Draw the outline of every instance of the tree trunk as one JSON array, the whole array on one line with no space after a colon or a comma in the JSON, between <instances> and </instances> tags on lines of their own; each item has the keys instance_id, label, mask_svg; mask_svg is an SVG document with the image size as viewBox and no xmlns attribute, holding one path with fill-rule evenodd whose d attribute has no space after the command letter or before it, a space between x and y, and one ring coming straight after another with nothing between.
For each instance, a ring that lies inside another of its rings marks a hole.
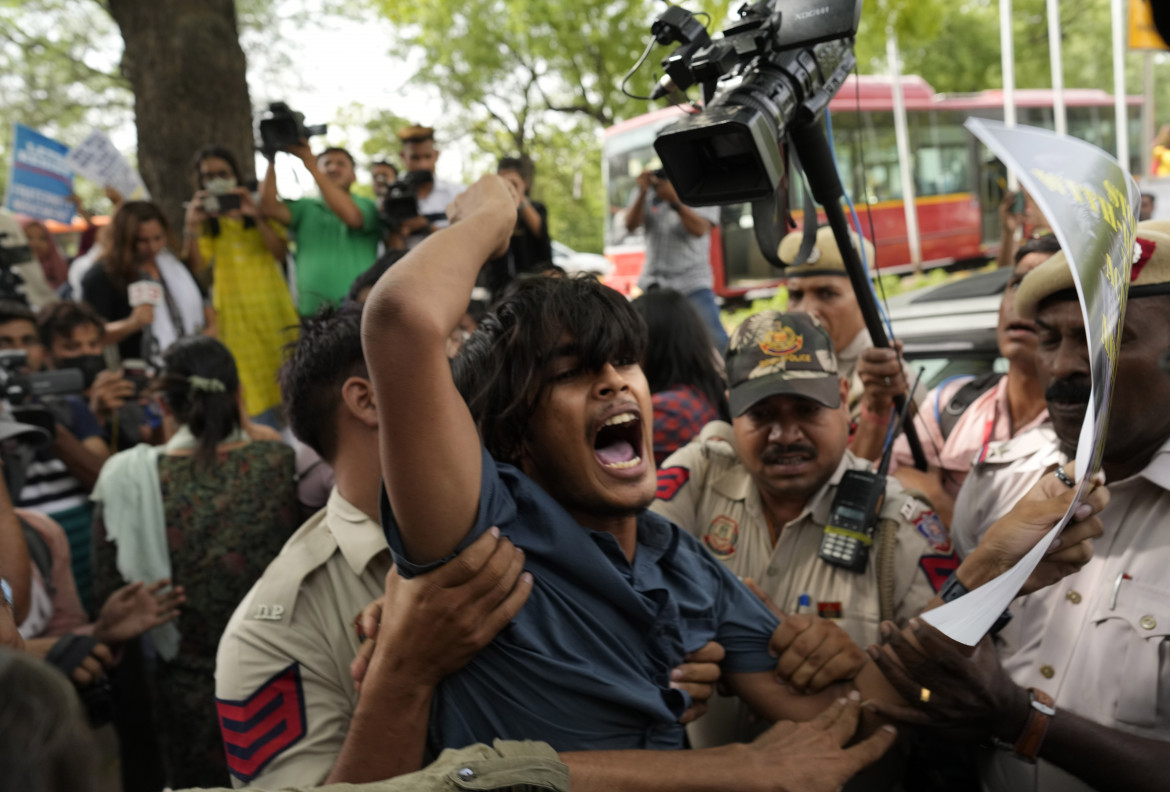
<instances>
[{"instance_id":1,"label":"tree trunk","mask_svg":"<svg viewBox=\"0 0 1170 792\"><path fill-rule=\"evenodd\" d=\"M234 0L108 0L109 12L119 26L125 46L121 67L134 92L139 170L155 202L160 205L177 233L182 228L183 204L194 192L192 157L200 147L210 144L223 145L237 156L243 181L254 177L252 117L246 77L246 60L239 43Z\"/></svg>"}]
</instances>

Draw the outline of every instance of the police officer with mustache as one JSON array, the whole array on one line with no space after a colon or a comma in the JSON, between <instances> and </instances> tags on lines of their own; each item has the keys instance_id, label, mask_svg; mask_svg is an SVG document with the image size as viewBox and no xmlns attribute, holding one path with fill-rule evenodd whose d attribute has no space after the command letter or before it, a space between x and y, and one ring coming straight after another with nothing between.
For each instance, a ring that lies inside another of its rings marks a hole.
<instances>
[{"instance_id":1,"label":"police officer with mustache","mask_svg":"<svg viewBox=\"0 0 1170 792\"><path fill-rule=\"evenodd\" d=\"M815 692L858 671L864 660L863 647L876 640L882 619L904 623L921 611L958 564L942 522L929 505L904 491L892 476L884 485L884 501L877 511L868 563L856 571L825 561L820 550L842 478L850 471L871 471L873 465L849 452L849 380L841 376L831 338L822 325L809 314L766 311L750 317L732 334L727 359L732 424L719 421L706 425L699 438L670 456L660 467L657 499L651 508L699 538L707 549L741 578L751 578L787 617L782 619L779 670L796 692ZM703 722L691 725L688 734L698 748L749 739L754 729L747 712L736 700L715 697Z\"/></svg>"}]
</instances>

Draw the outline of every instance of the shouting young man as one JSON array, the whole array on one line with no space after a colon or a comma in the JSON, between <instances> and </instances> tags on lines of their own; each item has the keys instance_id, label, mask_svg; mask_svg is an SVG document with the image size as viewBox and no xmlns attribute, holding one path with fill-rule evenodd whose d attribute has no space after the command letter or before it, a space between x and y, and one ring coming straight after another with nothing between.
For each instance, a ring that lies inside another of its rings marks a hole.
<instances>
[{"instance_id":1,"label":"shouting young man","mask_svg":"<svg viewBox=\"0 0 1170 792\"><path fill-rule=\"evenodd\" d=\"M413 576L446 563L495 524L523 552L534 586L525 609L470 664L438 685L432 710L431 749L497 739L542 739L558 750L582 789L605 780L629 789L834 788L889 747L891 733L885 730L843 754L837 744L777 744L794 726L781 723L755 743L679 754L660 751L683 748L687 696L672 685L670 670L712 638L725 646L724 681L764 718L808 720L855 684L865 698L886 693L884 682L868 664L852 683L834 686L819 696L797 696L775 681L769 642L778 620L691 536L646 509L655 498L656 476L651 454L651 399L640 365L646 330L623 296L589 280L536 279L522 285L468 343L482 359L463 367L462 398L445 352L447 336L460 320L480 266L506 248L515 223L517 197L499 176L486 176L453 203L454 227L438 231L382 276L365 306L363 341L378 410L385 489L381 519L400 573Z\"/></svg>"}]
</instances>

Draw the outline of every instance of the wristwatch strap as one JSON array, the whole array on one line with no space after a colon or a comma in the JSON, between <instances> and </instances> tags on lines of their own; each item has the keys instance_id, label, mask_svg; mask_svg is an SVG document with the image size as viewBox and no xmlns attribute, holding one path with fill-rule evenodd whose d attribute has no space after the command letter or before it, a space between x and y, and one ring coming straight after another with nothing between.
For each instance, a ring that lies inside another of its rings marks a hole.
<instances>
[{"instance_id":1,"label":"wristwatch strap","mask_svg":"<svg viewBox=\"0 0 1170 792\"><path fill-rule=\"evenodd\" d=\"M946 604L970 592L957 577L957 572L953 572L947 579L939 590L939 596ZM1005 610L991 627L989 633L993 636L997 635L1012 619L1011 611Z\"/></svg>"},{"instance_id":2,"label":"wristwatch strap","mask_svg":"<svg viewBox=\"0 0 1170 792\"><path fill-rule=\"evenodd\" d=\"M1011 747L1012 751L1031 762L1035 762L1048 729L1052 718L1055 714L1055 703L1051 696L1036 688L1029 688L1030 704L1029 716L1022 733Z\"/></svg>"}]
</instances>

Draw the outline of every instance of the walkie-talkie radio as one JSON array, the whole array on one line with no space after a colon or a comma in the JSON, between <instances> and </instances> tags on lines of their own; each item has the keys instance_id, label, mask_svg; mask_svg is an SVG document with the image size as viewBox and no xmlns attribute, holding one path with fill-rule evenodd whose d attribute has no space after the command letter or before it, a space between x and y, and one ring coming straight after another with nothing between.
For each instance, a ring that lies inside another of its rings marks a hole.
<instances>
[{"instance_id":1,"label":"walkie-talkie radio","mask_svg":"<svg viewBox=\"0 0 1170 792\"><path fill-rule=\"evenodd\" d=\"M844 474L837 488L820 546L819 557L828 563L856 572L863 572L867 567L876 523L884 501L886 482L886 476L870 470L848 470Z\"/></svg>"},{"instance_id":2,"label":"walkie-talkie radio","mask_svg":"<svg viewBox=\"0 0 1170 792\"><path fill-rule=\"evenodd\" d=\"M907 414L912 398L908 398L897 420L893 421L887 436L884 451L877 470L848 470L843 475L832 503L820 546L819 557L827 563L860 573L867 567L878 517L884 503L887 475L893 443ZM910 393L915 393L922 374L921 368Z\"/></svg>"}]
</instances>

